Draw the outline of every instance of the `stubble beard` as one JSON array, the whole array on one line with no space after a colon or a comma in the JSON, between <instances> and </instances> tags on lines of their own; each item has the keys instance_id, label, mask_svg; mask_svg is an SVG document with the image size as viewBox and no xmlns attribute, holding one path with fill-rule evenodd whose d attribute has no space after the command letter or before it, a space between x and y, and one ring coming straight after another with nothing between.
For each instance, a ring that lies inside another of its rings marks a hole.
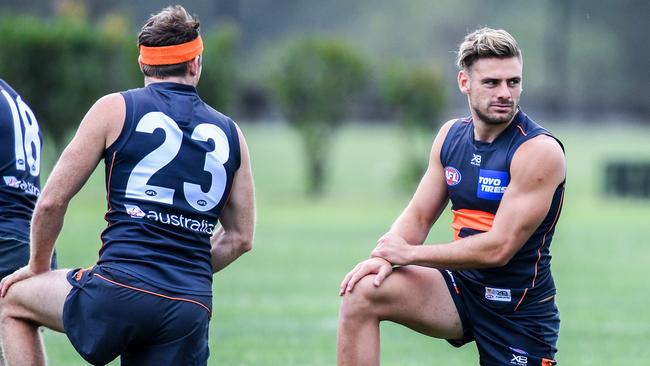
<instances>
[{"instance_id":1,"label":"stubble beard","mask_svg":"<svg viewBox=\"0 0 650 366\"><path fill-rule=\"evenodd\" d=\"M518 105L513 104L510 112L506 114L496 114L492 115L485 113L479 108L472 106L473 111L474 111L480 120L487 124L492 125L499 125L507 123L511 121L517 111Z\"/></svg>"}]
</instances>

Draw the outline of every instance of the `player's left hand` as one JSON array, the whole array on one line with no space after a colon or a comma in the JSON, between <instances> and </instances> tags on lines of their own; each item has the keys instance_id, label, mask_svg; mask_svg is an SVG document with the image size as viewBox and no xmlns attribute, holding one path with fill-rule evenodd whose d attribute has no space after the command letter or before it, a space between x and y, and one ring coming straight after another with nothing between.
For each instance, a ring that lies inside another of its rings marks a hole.
<instances>
[{"instance_id":1,"label":"player's left hand","mask_svg":"<svg viewBox=\"0 0 650 366\"><path fill-rule=\"evenodd\" d=\"M17 282L27 279L38 274L32 271L29 265L25 266L20 268L8 276L4 278L0 282L0 297L5 297L8 290L11 286Z\"/></svg>"},{"instance_id":2,"label":"player's left hand","mask_svg":"<svg viewBox=\"0 0 650 366\"><path fill-rule=\"evenodd\" d=\"M415 246L409 244L401 237L395 234L389 232L385 234L377 241L377 245L371 253L371 257L377 257L382 258L394 265L406 265L411 264L411 254L415 247Z\"/></svg>"}]
</instances>

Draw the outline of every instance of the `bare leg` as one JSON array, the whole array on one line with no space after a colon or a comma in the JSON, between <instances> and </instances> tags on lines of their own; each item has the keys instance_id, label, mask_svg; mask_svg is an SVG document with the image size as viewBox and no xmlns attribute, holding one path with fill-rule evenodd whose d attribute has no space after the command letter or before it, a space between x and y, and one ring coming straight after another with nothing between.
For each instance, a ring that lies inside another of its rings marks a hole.
<instances>
[{"instance_id":1,"label":"bare leg","mask_svg":"<svg viewBox=\"0 0 650 366\"><path fill-rule=\"evenodd\" d=\"M40 333L37 328L41 325L63 333L63 306L66 296L72 288L66 278L67 269L44 273L16 283L10 288L5 298L0 300L1 322L0 337L5 358L8 365L17 366L31 366L46 365L46 358Z\"/></svg>"},{"instance_id":2,"label":"bare leg","mask_svg":"<svg viewBox=\"0 0 650 366\"><path fill-rule=\"evenodd\" d=\"M337 365L342 366L352 365L359 366L372 366L379 365L380 346L379 321L386 320L396 322L428 336L449 339L457 339L462 337L463 331L461 321L442 275L439 271L431 268L415 266L406 266L395 270L378 288L373 285L374 274L367 276L357 283L352 292L344 295L340 310L337 343Z\"/></svg>"}]
</instances>

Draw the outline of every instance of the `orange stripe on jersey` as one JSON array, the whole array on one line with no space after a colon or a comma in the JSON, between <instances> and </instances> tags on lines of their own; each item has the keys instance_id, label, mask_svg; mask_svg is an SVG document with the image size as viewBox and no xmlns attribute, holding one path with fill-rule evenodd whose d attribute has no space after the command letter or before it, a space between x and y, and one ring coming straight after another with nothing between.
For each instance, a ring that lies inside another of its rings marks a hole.
<instances>
[{"instance_id":1,"label":"orange stripe on jersey","mask_svg":"<svg viewBox=\"0 0 650 366\"><path fill-rule=\"evenodd\" d=\"M553 366L557 364L556 361L550 359L542 358L542 361L541 366Z\"/></svg>"},{"instance_id":2,"label":"orange stripe on jersey","mask_svg":"<svg viewBox=\"0 0 650 366\"><path fill-rule=\"evenodd\" d=\"M542 239L542 243L538 249L538 257L534 269L534 275L531 287L534 288L536 279L538 272L538 266L541 259L541 251L546 244L546 237L555 226L557 224L563 203L564 191L561 192L560 200L556 214L553 222L549 228L545 233Z\"/></svg>"},{"instance_id":3,"label":"orange stripe on jersey","mask_svg":"<svg viewBox=\"0 0 650 366\"><path fill-rule=\"evenodd\" d=\"M466 228L483 231L489 231L492 227L495 215L491 213L483 211L466 209L461 209L459 210L452 210L453 216L452 227L454 231L454 240L460 239L459 235L462 228Z\"/></svg>"},{"instance_id":4,"label":"orange stripe on jersey","mask_svg":"<svg viewBox=\"0 0 650 366\"><path fill-rule=\"evenodd\" d=\"M517 311L519 307L523 301L526 296L528 289L529 288L526 288L519 301L516 306L515 305L514 311Z\"/></svg>"},{"instance_id":5,"label":"orange stripe on jersey","mask_svg":"<svg viewBox=\"0 0 650 366\"><path fill-rule=\"evenodd\" d=\"M521 132L524 136L527 136L527 134L521 126L522 125L517 125L517 126Z\"/></svg>"},{"instance_id":6,"label":"orange stripe on jersey","mask_svg":"<svg viewBox=\"0 0 650 366\"><path fill-rule=\"evenodd\" d=\"M108 215L112 208L110 201L110 189L112 176L112 172L113 170L116 157L116 150L112 155L111 163L108 175L107 185L106 190L106 194L107 210L104 216L105 221L109 222L108 221ZM100 233L100 240L102 244L99 250L104 246L104 243L102 235ZM98 258L100 255L98 251L98 253Z\"/></svg>"}]
</instances>

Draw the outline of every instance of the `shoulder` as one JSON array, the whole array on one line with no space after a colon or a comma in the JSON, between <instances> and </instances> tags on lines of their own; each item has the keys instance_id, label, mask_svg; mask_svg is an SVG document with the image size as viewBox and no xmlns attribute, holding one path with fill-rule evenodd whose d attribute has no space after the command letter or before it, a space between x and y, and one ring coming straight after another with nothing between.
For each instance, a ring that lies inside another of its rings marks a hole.
<instances>
[{"instance_id":1,"label":"shoulder","mask_svg":"<svg viewBox=\"0 0 650 366\"><path fill-rule=\"evenodd\" d=\"M550 154L552 158L561 158L561 160L564 160L564 152L558 140L551 136L546 134L540 134L524 142L515 154L515 156L518 154L536 154L534 153Z\"/></svg>"},{"instance_id":2,"label":"shoulder","mask_svg":"<svg viewBox=\"0 0 650 366\"><path fill-rule=\"evenodd\" d=\"M116 122L122 124L125 115L126 107L124 97L119 93L112 93L102 97L96 101L89 111L87 116L91 115L93 119L108 124Z\"/></svg>"},{"instance_id":3,"label":"shoulder","mask_svg":"<svg viewBox=\"0 0 650 366\"><path fill-rule=\"evenodd\" d=\"M124 97L119 93L112 93L103 96L96 101L94 107L104 108L117 107L124 106L125 102L124 101Z\"/></svg>"},{"instance_id":4,"label":"shoulder","mask_svg":"<svg viewBox=\"0 0 650 366\"><path fill-rule=\"evenodd\" d=\"M444 123L439 130L438 133L436 137L436 141L442 143L445 139L449 133L449 132L456 123L459 123L463 120L459 119L451 119Z\"/></svg>"},{"instance_id":5,"label":"shoulder","mask_svg":"<svg viewBox=\"0 0 650 366\"><path fill-rule=\"evenodd\" d=\"M451 119L444 123L439 130L437 135L434 140L431 152L431 158L441 158L441 154L443 151L443 145L444 147L448 136L453 128L458 125L463 123L465 121L462 119Z\"/></svg>"},{"instance_id":6,"label":"shoulder","mask_svg":"<svg viewBox=\"0 0 650 366\"><path fill-rule=\"evenodd\" d=\"M115 140L120 133L124 124L126 113L126 104L123 96L119 93L112 93L99 98L90 109L82 121L81 128L85 125L91 126L95 133L103 136L105 140L105 147L110 146Z\"/></svg>"},{"instance_id":7,"label":"shoulder","mask_svg":"<svg viewBox=\"0 0 650 366\"><path fill-rule=\"evenodd\" d=\"M511 173L513 177L520 176L524 176L528 179L532 179L538 181L551 179L550 180L561 182L565 179L566 163L564 152L559 142L551 136L542 134L534 137L526 141L518 148L513 157L511 168Z\"/></svg>"}]
</instances>

